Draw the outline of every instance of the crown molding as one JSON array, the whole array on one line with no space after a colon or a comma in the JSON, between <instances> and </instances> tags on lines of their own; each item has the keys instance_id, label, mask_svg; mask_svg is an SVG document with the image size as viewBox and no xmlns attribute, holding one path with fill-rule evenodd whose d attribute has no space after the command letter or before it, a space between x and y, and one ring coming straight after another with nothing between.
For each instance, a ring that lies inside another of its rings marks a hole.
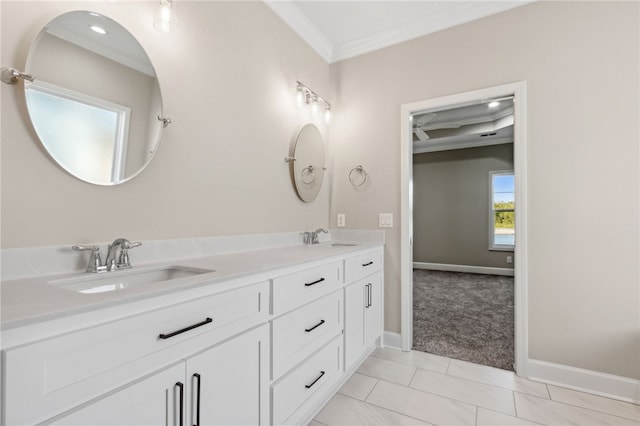
<instances>
[{"instance_id":1,"label":"crown molding","mask_svg":"<svg viewBox=\"0 0 640 426\"><path fill-rule=\"evenodd\" d=\"M329 40L307 17L295 4L296 1L262 0L265 4L319 54L326 62L331 63L350 58L439 31L448 28L527 4L537 0L476 1L461 1L451 2L451 6L435 14L364 37L349 42L333 45Z\"/></svg>"},{"instance_id":2,"label":"crown molding","mask_svg":"<svg viewBox=\"0 0 640 426\"><path fill-rule=\"evenodd\" d=\"M477 2L473 1L453 2L451 6L434 15L426 16L412 22L398 26L349 42L334 46L331 62L335 62L357 56L446 29L530 3L536 0L521 0L517 1L487 1Z\"/></svg>"},{"instance_id":3,"label":"crown molding","mask_svg":"<svg viewBox=\"0 0 640 426\"><path fill-rule=\"evenodd\" d=\"M292 1L264 0L262 1L281 19L328 63L332 63L333 45L323 34Z\"/></svg>"}]
</instances>

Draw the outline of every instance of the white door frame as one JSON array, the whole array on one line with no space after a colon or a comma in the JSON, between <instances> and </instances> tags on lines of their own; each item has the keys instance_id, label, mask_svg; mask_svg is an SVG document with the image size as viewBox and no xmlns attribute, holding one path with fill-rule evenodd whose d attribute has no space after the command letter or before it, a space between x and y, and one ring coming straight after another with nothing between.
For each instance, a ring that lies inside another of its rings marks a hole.
<instances>
[{"instance_id":1,"label":"white door frame","mask_svg":"<svg viewBox=\"0 0 640 426\"><path fill-rule=\"evenodd\" d=\"M517 223L514 258L515 269L514 292L514 352L515 368L518 375L527 377L528 345L528 317L527 210L527 182L526 84L524 81L401 105L401 269L401 338L403 351L411 350L413 339L413 220L412 124L411 120L412 114L427 110L476 103L483 100L507 96L514 96L514 158L515 180L515 219Z\"/></svg>"}]
</instances>

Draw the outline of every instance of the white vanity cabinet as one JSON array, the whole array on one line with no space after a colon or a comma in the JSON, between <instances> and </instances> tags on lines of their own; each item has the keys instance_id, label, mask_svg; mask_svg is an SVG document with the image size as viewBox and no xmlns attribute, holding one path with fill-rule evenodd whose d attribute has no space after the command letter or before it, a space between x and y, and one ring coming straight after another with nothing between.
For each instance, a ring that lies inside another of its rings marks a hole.
<instances>
[{"instance_id":1,"label":"white vanity cabinet","mask_svg":"<svg viewBox=\"0 0 640 426\"><path fill-rule=\"evenodd\" d=\"M184 398L184 365L181 363L145 378L123 388L113 392L98 400L87 404L69 414L60 416L44 423L52 425L77 426L100 425L108 426L119 425L160 426L180 426L180 405Z\"/></svg>"},{"instance_id":2,"label":"white vanity cabinet","mask_svg":"<svg viewBox=\"0 0 640 426\"><path fill-rule=\"evenodd\" d=\"M383 278L382 274L383 264L382 250L374 250L369 252L346 259L345 264L345 275L347 282L345 288L345 370L348 371L370 351L382 334L383 328Z\"/></svg>"},{"instance_id":3,"label":"white vanity cabinet","mask_svg":"<svg viewBox=\"0 0 640 426\"><path fill-rule=\"evenodd\" d=\"M349 285L345 289L345 304L346 308L345 329L345 369L348 370L367 353L367 350L373 346L382 333L381 303L382 303L381 287L382 280L381 273L376 273L368 277Z\"/></svg>"},{"instance_id":4,"label":"white vanity cabinet","mask_svg":"<svg viewBox=\"0 0 640 426\"><path fill-rule=\"evenodd\" d=\"M184 290L146 298L140 303L126 303L67 315L43 327L44 321L11 330L11 341L2 348L2 406L0 424L11 426L41 424L90 426L95 425L157 425L175 426L307 424L371 351L382 335L383 293L383 253L381 245L333 251L332 245L281 250L304 259L297 263L285 258L281 266L265 270L261 259L255 272L249 270L234 278L199 283ZM243 255L239 253L232 263L243 264Z\"/></svg>"},{"instance_id":5,"label":"white vanity cabinet","mask_svg":"<svg viewBox=\"0 0 640 426\"><path fill-rule=\"evenodd\" d=\"M120 425L177 426L187 424L196 426L213 425L267 425L269 421L267 380L269 332L266 324L204 351L178 364L151 375L88 403L66 415L60 416L45 424L76 426L103 425Z\"/></svg>"},{"instance_id":6,"label":"white vanity cabinet","mask_svg":"<svg viewBox=\"0 0 640 426\"><path fill-rule=\"evenodd\" d=\"M185 411L187 424L196 426L215 425L261 425L265 426L269 424L269 391L268 387L269 355L269 325L263 325L190 358L186 361L185 402Z\"/></svg>"},{"instance_id":7,"label":"white vanity cabinet","mask_svg":"<svg viewBox=\"0 0 640 426\"><path fill-rule=\"evenodd\" d=\"M96 400L121 387L128 386L137 380L212 347L223 348L225 340L260 324L266 324L268 320L269 292L268 282L261 282L170 306L8 349L3 351L3 424L12 426L37 423L74 409L89 401ZM268 351L262 346L260 356L268 361ZM226 353L221 349L214 349L221 353ZM261 340L263 346L269 342Z\"/></svg>"}]
</instances>

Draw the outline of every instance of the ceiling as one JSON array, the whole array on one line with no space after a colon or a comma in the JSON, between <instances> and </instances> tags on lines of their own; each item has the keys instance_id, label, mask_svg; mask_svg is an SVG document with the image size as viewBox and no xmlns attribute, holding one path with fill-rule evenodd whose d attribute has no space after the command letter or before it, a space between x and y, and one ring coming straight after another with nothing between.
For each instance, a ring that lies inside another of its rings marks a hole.
<instances>
[{"instance_id":1,"label":"ceiling","mask_svg":"<svg viewBox=\"0 0 640 426\"><path fill-rule=\"evenodd\" d=\"M417 113L412 116L413 142L413 153L416 154L454 149L460 149L509 143L513 143L514 108L513 96L504 98L490 99L466 105Z\"/></svg>"},{"instance_id":2,"label":"ceiling","mask_svg":"<svg viewBox=\"0 0 640 426\"><path fill-rule=\"evenodd\" d=\"M263 0L267 6L297 33L321 56L329 63L349 58L461 24L527 4L536 0L415 0L411 1L397 0L358 0Z\"/></svg>"}]
</instances>

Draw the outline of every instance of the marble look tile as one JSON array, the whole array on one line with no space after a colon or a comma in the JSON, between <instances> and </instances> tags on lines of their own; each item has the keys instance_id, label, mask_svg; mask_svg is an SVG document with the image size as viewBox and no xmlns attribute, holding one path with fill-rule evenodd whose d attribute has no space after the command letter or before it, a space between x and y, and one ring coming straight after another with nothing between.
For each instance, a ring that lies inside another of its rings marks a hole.
<instances>
[{"instance_id":1,"label":"marble look tile","mask_svg":"<svg viewBox=\"0 0 640 426\"><path fill-rule=\"evenodd\" d=\"M342 425L428 425L428 423L373 405L347 397L347 396L336 394L329 402L316 416L316 420L328 426Z\"/></svg>"},{"instance_id":2,"label":"marble look tile","mask_svg":"<svg viewBox=\"0 0 640 426\"><path fill-rule=\"evenodd\" d=\"M475 425L476 406L471 405L417 390L380 380L376 385L367 399L369 403L418 419L441 426L453 425L457 426L470 425Z\"/></svg>"},{"instance_id":3,"label":"marble look tile","mask_svg":"<svg viewBox=\"0 0 640 426\"><path fill-rule=\"evenodd\" d=\"M640 422L640 405L633 404L595 395L550 385L549 390L552 400L593 410L638 421Z\"/></svg>"},{"instance_id":4,"label":"marble look tile","mask_svg":"<svg viewBox=\"0 0 640 426\"><path fill-rule=\"evenodd\" d=\"M479 407L477 413L476 426L537 426L541 424L532 422L512 416Z\"/></svg>"},{"instance_id":5,"label":"marble look tile","mask_svg":"<svg viewBox=\"0 0 640 426\"><path fill-rule=\"evenodd\" d=\"M371 391L377 382L375 378L357 373L354 373L338 392L339 393L359 400L364 401Z\"/></svg>"},{"instance_id":6,"label":"marble look tile","mask_svg":"<svg viewBox=\"0 0 640 426\"><path fill-rule=\"evenodd\" d=\"M371 355L375 357L429 370L444 373L446 372L449 365L450 359L446 357L417 351L404 352L392 349L387 349L377 348Z\"/></svg>"},{"instance_id":7,"label":"marble look tile","mask_svg":"<svg viewBox=\"0 0 640 426\"><path fill-rule=\"evenodd\" d=\"M531 381L517 376L514 372L458 360L451 360L447 374L453 376L500 387L548 399L549 395L545 384Z\"/></svg>"},{"instance_id":8,"label":"marble look tile","mask_svg":"<svg viewBox=\"0 0 640 426\"><path fill-rule=\"evenodd\" d=\"M518 417L544 424L557 425L587 425L591 426L602 425L620 426L625 425L638 426L640 423L622 417L614 416L589 409L573 406L558 402L527 395L515 393L515 404Z\"/></svg>"},{"instance_id":9,"label":"marble look tile","mask_svg":"<svg viewBox=\"0 0 640 426\"><path fill-rule=\"evenodd\" d=\"M445 397L486 408L515 416L515 409L513 399L513 392L509 390L497 387L424 370L418 369L410 385L410 387L439 395Z\"/></svg>"},{"instance_id":10,"label":"marble look tile","mask_svg":"<svg viewBox=\"0 0 640 426\"><path fill-rule=\"evenodd\" d=\"M357 371L359 373L406 386L408 386L416 370L416 368L408 366L398 363L374 357L368 357L363 363Z\"/></svg>"}]
</instances>

